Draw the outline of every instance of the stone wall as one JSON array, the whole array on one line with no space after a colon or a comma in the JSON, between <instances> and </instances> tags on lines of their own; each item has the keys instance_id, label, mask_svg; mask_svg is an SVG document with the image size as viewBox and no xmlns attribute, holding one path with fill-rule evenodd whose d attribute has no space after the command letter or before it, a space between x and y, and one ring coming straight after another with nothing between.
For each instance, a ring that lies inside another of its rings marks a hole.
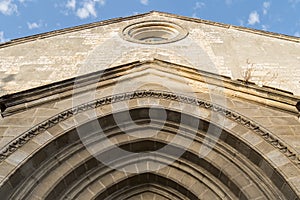
<instances>
[{"instance_id":1,"label":"stone wall","mask_svg":"<svg viewBox=\"0 0 300 200\"><path fill-rule=\"evenodd\" d=\"M35 37L0 46L0 96L47 84L89 72L106 69L112 66L137 60L150 59L154 57L175 63L184 64L202 70L208 71L238 79L254 82L261 86L265 85L292 92L296 95L300 95L300 72L299 39L290 37L279 38L274 34L203 21L192 20L187 18L152 12L152 13L115 22L99 23L98 25L84 26L82 28L68 29L42 35L43 39ZM145 20L163 20L175 22L187 30L189 34L185 39L173 43L158 45L135 44L124 40L120 37L121 30L128 25Z\"/></svg>"},{"instance_id":2,"label":"stone wall","mask_svg":"<svg viewBox=\"0 0 300 200\"><path fill-rule=\"evenodd\" d=\"M0 186L23 164L53 140L80 124L91 121L91 117L84 112L77 114L71 110L72 115L65 120L60 120L61 117L66 116L67 110L82 104L84 108L90 108L87 102L104 98L108 102L112 100L106 96L138 90L165 90L194 97L193 106L199 106L200 112L195 116L221 126L222 130L232 132L234 137L223 138L226 148L232 148L238 153L229 156L232 161L238 156L249 160L271 180L287 195L292 188L300 197L300 134L300 124L295 105L289 104L294 110L283 109L267 103L271 100L279 104L285 104L285 97L296 99L300 94L300 58L299 54L300 46L299 39L226 25L153 12L148 14L121 20L112 21L64 30L14 41L0 46L0 96L30 89L97 71L116 68L113 72L114 77L107 72L105 81L95 81L94 91L86 90L91 97L72 95L74 91L66 91L72 96L63 96L63 94L52 94L55 100L45 103L39 98L41 105L29 108L30 99L20 106L28 108L23 111L0 119L0 143L1 155L5 155L0 163ZM189 31L188 37L176 42L157 45L149 45L132 43L120 38L121 30L130 24L147 20L163 20L172 21ZM132 109L139 107L155 107L179 109L177 102L163 96L159 98L142 98L130 99L128 106ZM267 95L263 101L251 101L248 97L252 95L257 97L262 93L261 86L267 86L292 92L297 96L271 89L262 91ZM205 80L211 73L219 75L220 80L234 88L224 88L211 82L207 85ZM106 114L114 113L114 106L108 104L96 109L98 118ZM217 165L228 174L232 173L231 168L224 167L221 160L216 159ZM125 64L135 61L148 61L131 68ZM241 188L250 187L246 190L251 191L251 183L242 184L242 179L238 179ZM251 155L249 149L253 149L259 151L259 156ZM182 109L183 113L192 113L196 110ZM219 116L225 116L224 124L220 124ZM152 63L152 59L159 59L166 62L162 64L158 61ZM240 145L240 140L248 144L248 148ZM77 105L74 96L82 100ZM65 169L73 168L64 163ZM241 85L235 79L243 80ZM212 117L212 113L217 113L216 118ZM204 70L207 77L202 76ZM51 89L46 93L52 93ZM250 83L255 82L258 86ZM23 142L24 137L27 143Z\"/></svg>"}]
</instances>

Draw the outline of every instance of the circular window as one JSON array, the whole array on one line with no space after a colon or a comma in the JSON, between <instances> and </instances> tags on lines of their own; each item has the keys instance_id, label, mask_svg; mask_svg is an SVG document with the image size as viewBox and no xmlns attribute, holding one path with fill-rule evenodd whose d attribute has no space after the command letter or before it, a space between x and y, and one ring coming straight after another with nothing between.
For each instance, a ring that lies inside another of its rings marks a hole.
<instances>
[{"instance_id":1,"label":"circular window","mask_svg":"<svg viewBox=\"0 0 300 200\"><path fill-rule=\"evenodd\" d=\"M161 44L173 42L180 40L186 37L188 32L181 27L180 26L170 22L162 21L145 21L147 22L142 22L130 25L123 29L122 34L123 38L129 41L138 43L147 44Z\"/></svg>"}]
</instances>

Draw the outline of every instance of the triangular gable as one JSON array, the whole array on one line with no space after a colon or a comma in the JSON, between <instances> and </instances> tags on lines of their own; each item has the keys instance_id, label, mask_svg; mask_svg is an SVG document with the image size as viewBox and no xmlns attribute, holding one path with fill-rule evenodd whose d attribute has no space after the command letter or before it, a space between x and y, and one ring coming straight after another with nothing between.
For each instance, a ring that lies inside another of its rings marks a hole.
<instances>
[{"instance_id":1,"label":"triangular gable","mask_svg":"<svg viewBox=\"0 0 300 200\"><path fill-rule=\"evenodd\" d=\"M106 69L110 67L123 64L137 60L144 60L158 57L152 55L153 51L160 59L183 65L188 65L197 69L217 73L221 75L230 77L235 80L239 79L257 84L291 92L300 96L299 78L299 53L300 47L299 38L234 26L203 20L154 11L149 13L129 17L113 19L36 35L18 39L0 45L0 71L5 72L0 74L0 96L14 93L65 80L81 75ZM130 25L145 22L158 21L169 22L179 25L188 32L188 36L181 40L160 45L136 44L121 37L122 30ZM291 70L295 73L286 73Z\"/></svg>"}]
</instances>

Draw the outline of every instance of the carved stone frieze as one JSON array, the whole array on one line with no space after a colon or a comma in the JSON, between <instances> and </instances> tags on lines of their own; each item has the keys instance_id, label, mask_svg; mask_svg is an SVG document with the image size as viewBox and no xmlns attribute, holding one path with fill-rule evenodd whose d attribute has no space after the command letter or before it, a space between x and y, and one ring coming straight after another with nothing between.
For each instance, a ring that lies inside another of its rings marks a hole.
<instances>
[{"instance_id":1,"label":"carved stone frieze","mask_svg":"<svg viewBox=\"0 0 300 200\"><path fill-rule=\"evenodd\" d=\"M139 90L131 92L113 95L109 96L86 103L69 109L62 112L55 116L35 126L22 134L0 150L0 163L4 160L10 155L25 144L34 137L39 134L54 126L67 119L73 116L86 111L106 105L127 100L143 98L155 98L173 101L175 101L192 105L207 109L222 115L229 119L234 121L253 131L267 142L271 144L274 148L278 149L281 153L291 160L299 169L300 167L300 157L295 151L290 149L286 144L275 136L269 131L261 127L257 123L238 113L221 106L212 103L207 101L183 95L164 91L144 90Z\"/></svg>"}]
</instances>

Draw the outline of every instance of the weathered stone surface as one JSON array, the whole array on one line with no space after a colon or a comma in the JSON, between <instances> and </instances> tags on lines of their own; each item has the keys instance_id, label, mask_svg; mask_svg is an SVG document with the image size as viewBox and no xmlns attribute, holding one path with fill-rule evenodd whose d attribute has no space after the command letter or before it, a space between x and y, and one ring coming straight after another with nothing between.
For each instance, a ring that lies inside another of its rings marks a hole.
<instances>
[{"instance_id":1,"label":"weathered stone surface","mask_svg":"<svg viewBox=\"0 0 300 200\"><path fill-rule=\"evenodd\" d=\"M8 115L0 119L0 194L2 198L61 199L101 199L105 197L125 199L131 195L132 199L174 199L178 198L203 199L280 199L296 199L300 194L299 174L300 170L300 123L295 105L298 97L276 89L288 90L300 96L299 79L299 39L279 35L154 12L112 23L97 24L46 36L41 39L30 39L0 46L0 80L0 96L35 88L5 103L10 106ZM132 23L149 20L168 20L181 26L189 32L188 37L176 42L157 45L135 44L122 39L120 35L123 28ZM124 170L119 171L96 159L99 154L115 158L115 162ZM83 83L78 80L78 76L111 68L98 76L96 80L86 76ZM136 154L125 157L113 154L117 148ZM47 96L36 86L49 86ZM58 81L62 81L57 89L48 85ZM70 87L64 80L75 77ZM160 152L151 156L146 153L153 150ZM176 157L178 149L183 150L182 154ZM263 84L277 89L265 88ZM158 151L167 146L167 151ZM86 136L92 137L84 143ZM101 140L107 136L109 140ZM146 61L128 64L137 61Z\"/></svg>"},{"instance_id":2,"label":"weathered stone surface","mask_svg":"<svg viewBox=\"0 0 300 200\"><path fill-rule=\"evenodd\" d=\"M194 67L199 70L206 70L230 77L254 82L260 85L265 85L289 91L300 95L299 78L299 39L284 37L277 39L276 35L235 27L230 27L210 22L194 21L188 21L181 17L171 18L167 15L153 12L140 18L134 18L92 27L51 36L41 40L31 40L23 43L0 48L0 71L5 72L0 74L1 86L0 96L6 94L12 93L77 76L81 74L107 68L132 61L141 60L145 58L157 58ZM131 43L120 38L119 34L123 28L129 24L138 22L143 20L166 20L177 23L187 30L189 34L185 39L174 43L152 46Z\"/></svg>"}]
</instances>

